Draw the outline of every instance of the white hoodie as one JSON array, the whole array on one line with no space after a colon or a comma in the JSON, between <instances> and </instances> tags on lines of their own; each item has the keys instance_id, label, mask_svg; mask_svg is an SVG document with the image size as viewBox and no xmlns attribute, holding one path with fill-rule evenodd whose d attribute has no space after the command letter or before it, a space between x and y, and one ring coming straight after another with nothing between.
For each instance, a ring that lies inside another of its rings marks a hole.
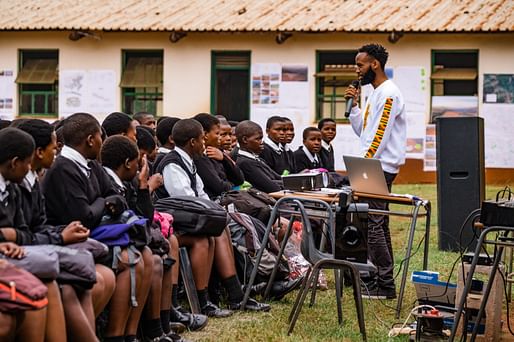
<instances>
[{"instance_id":1,"label":"white hoodie","mask_svg":"<svg viewBox=\"0 0 514 342\"><path fill-rule=\"evenodd\" d=\"M399 167L405 163L406 140L406 125L405 106L402 94L396 85L391 80L387 80L373 90L367 101L363 114L358 106L352 108L350 115L350 119L353 129L360 138L362 155L367 158L375 158L380 160L383 170L389 173L397 174L399 171Z\"/></svg>"}]
</instances>

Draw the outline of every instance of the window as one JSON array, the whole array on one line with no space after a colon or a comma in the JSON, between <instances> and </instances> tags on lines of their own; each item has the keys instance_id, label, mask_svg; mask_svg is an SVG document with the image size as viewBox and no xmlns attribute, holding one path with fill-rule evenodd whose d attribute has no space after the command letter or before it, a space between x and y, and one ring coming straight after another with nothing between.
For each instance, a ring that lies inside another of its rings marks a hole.
<instances>
[{"instance_id":1,"label":"window","mask_svg":"<svg viewBox=\"0 0 514 342\"><path fill-rule=\"evenodd\" d=\"M57 70L58 64L58 50L21 50L19 53L19 71L16 80L18 84L19 96L19 112L20 116L49 116L53 117L57 116L58 96L58 74Z\"/></svg>"},{"instance_id":2,"label":"window","mask_svg":"<svg viewBox=\"0 0 514 342\"><path fill-rule=\"evenodd\" d=\"M132 114L143 111L155 114L159 116L163 114L162 102L163 96L162 90L163 80L163 50L157 51L123 51L122 74L120 86L122 89L122 106L125 113Z\"/></svg>"},{"instance_id":3,"label":"window","mask_svg":"<svg viewBox=\"0 0 514 342\"><path fill-rule=\"evenodd\" d=\"M477 80L478 70L478 51L432 51L432 73L431 77L432 83L432 96L477 96L478 92L478 84Z\"/></svg>"},{"instance_id":4,"label":"window","mask_svg":"<svg viewBox=\"0 0 514 342\"><path fill-rule=\"evenodd\" d=\"M249 91L250 85L250 52L238 51L212 51L211 82L211 113L224 115L227 119L241 121L249 119L250 105L250 95Z\"/></svg>"},{"instance_id":5,"label":"window","mask_svg":"<svg viewBox=\"0 0 514 342\"><path fill-rule=\"evenodd\" d=\"M317 51L317 73L315 74L316 80L316 109L317 119L326 118L331 118L338 121L343 121L346 102L344 95L346 88L357 78L355 62L357 51Z\"/></svg>"}]
</instances>

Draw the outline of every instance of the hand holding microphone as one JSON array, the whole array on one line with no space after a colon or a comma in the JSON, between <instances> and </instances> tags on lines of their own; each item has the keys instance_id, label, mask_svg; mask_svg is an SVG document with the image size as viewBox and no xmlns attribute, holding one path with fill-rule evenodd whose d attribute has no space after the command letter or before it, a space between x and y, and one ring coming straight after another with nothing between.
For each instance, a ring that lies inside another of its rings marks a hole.
<instances>
[{"instance_id":1,"label":"hand holding microphone","mask_svg":"<svg viewBox=\"0 0 514 342\"><path fill-rule=\"evenodd\" d=\"M354 80L351 84L346 90L345 93L346 103L345 118L348 118L350 114L351 110L353 106L357 105L360 86L360 82L358 80Z\"/></svg>"}]
</instances>

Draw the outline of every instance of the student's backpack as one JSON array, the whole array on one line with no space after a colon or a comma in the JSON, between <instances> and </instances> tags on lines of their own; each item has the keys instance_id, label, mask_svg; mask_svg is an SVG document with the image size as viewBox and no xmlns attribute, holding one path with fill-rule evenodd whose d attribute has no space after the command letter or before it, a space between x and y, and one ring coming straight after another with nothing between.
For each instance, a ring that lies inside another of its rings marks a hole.
<instances>
[{"instance_id":1,"label":"student's backpack","mask_svg":"<svg viewBox=\"0 0 514 342\"><path fill-rule=\"evenodd\" d=\"M228 218L227 211L220 205L210 200L192 196L173 196L160 199L155 203L155 210L163 213L167 213L173 215L173 227L175 231L186 233L192 235L217 236L221 235L228 222Z\"/></svg>"},{"instance_id":2,"label":"student's backpack","mask_svg":"<svg viewBox=\"0 0 514 342\"><path fill-rule=\"evenodd\" d=\"M226 207L232 204L237 211L251 216L258 219L262 222L267 223L270 217L272 208L277 201L267 194L254 188L251 188L245 191L229 191L223 194L220 199L220 204Z\"/></svg>"},{"instance_id":3,"label":"student's backpack","mask_svg":"<svg viewBox=\"0 0 514 342\"><path fill-rule=\"evenodd\" d=\"M0 312L5 312L10 313L19 311L34 310L40 309L46 307L48 303L47 295L48 289L40 280L30 273L13 265L6 261L0 260Z\"/></svg>"},{"instance_id":4,"label":"student's backpack","mask_svg":"<svg viewBox=\"0 0 514 342\"><path fill-rule=\"evenodd\" d=\"M230 221L228 226L230 230L235 260L239 278L245 286L255 266L255 260L258 252L261 247L261 242L263 238L266 228L261 221L246 214L240 213L229 213ZM279 251L279 243L272 234L270 234L267 248L264 250L261 261L258 266L258 278L255 283L263 281L267 281L277 260L277 256ZM287 260L282 256L275 280L284 280L288 278L290 272Z\"/></svg>"}]
</instances>

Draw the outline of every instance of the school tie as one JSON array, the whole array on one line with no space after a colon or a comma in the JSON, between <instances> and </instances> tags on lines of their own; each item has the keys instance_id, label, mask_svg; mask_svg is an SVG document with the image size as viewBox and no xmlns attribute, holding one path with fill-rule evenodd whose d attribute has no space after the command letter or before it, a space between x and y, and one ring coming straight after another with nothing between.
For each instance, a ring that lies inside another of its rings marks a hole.
<instances>
[{"instance_id":1,"label":"school tie","mask_svg":"<svg viewBox=\"0 0 514 342\"><path fill-rule=\"evenodd\" d=\"M316 157L313 161L313 168L319 168L320 166L320 164L317 158Z\"/></svg>"},{"instance_id":2,"label":"school tie","mask_svg":"<svg viewBox=\"0 0 514 342\"><path fill-rule=\"evenodd\" d=\"M7 187L2 191L0 191L0 202L4 205L2 206L7 206L8 202L7 200L9 195L9 192Z\"/></svg>"}]
</instances>

